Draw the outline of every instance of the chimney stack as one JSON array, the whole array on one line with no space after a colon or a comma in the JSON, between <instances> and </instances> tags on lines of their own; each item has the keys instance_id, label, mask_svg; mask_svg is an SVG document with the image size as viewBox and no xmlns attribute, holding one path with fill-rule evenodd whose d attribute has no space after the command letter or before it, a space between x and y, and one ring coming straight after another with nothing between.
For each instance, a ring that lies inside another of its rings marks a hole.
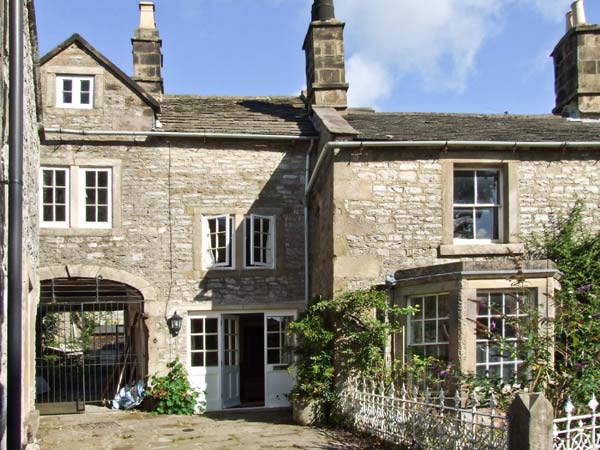
<instances>
[{"instance_id":1,"label":"chimney stack","mask_svg":"<svg viewBox=\"0 0 600 450\"><path fill-rule=\"evenodd\" d=\"M567 29L566 33L556 46L552 53L555 70L555 83L556 105L552 113L566 117L579 118L600 118L600 25L586 23L583 0L576 0L572 5L571 10L567 15Z\"/></svg>"},{"instance_id":2,"label":"chimney stack","mask_svg":"<svg viewBox=\"0 0 600 450\"><path fill-rule=\"evenodd\" d=\"M345 24L335 19L333 0L314 0L312 8L312 19L303 46L306 56L307 93L309 106L316 106L331 107L340 110L347 110L347 96L348 84L346 83L345 70L343 31Z\"/></svg>"},{"instance_id":3,"label":"chimney stack","mask_svg":"<svg viewBox=\"0 0 600 450\"><path fill-rule=\"evenodd\" d=\"M149 1L140 1L139 5L140 15L140 22L139 26L136 30L132 39L133 51L133 64L134 68L133 79L145 90L151 95L160 96L164 91L162 73L162 55L161 51L162 43L155 21L155 6L153 2Z\"/></svg>"}]
</instances>

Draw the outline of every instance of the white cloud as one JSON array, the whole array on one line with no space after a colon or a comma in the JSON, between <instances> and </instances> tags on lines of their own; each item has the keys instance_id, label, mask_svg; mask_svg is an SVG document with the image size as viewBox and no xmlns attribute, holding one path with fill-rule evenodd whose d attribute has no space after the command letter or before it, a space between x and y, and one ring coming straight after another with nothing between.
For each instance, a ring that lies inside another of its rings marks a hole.
<instances>
[{"instance_id":1,"label":"white cloud","mask_svg":"<svg viewBox=\"0 0 600 450\"><path fill-rule=\"evenodd\" d=\"M501 30L513 8L526 8L536 15L532 20L559 20L569 8L570 0L368 0L336 0L336 17L347 22L346 39L351 102L379 101L393 89L393 82L397 82L405 76L418 76L426 90L460 92L466 88L469 80L477 70L477 56L484 43ZM375 92L363 94L358 92L369 79L380 81ZM367 66L374 61L382 62L372 67Z\"/></svg>"},{"instance_id":2,"label":"white cloud","mask_svg":"<svg viewBox=\"0 0 600 450\"><path fill-rule=\"evenodd\" d=\"M347 62L347 75L350 85L348 96L349 105L357 107L364 106L368 106L377 108L377 102L390 94L393 85L392 78L384 66L360 54L356 53L349 58Z\"/></svg>"}]
</instances>

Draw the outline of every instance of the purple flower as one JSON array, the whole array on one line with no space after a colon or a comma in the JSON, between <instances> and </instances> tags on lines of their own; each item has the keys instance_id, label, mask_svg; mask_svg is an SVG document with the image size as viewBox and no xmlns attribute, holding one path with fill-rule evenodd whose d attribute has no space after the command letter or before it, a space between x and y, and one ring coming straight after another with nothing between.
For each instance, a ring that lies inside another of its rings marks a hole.
<instances>
[{"instance_id":1,"label":"purple flower","mask_svg":"<svg viewBox=\"0 0 600 450\"><path fill-rule=\"evenodd\" d=\"M584 367L585 366L581 363L579 362L574 365L580 369L583 369Z\"/></svg>"},{"instance_id":2,"label":"purple flower","mask_svg":"<svg viewBox=\"0 0 600 450\"><path fill-rule=\"evenodd\" d=\"M439 375L442 377L446 376L448 373L448 371L447 370L444 370L440 371Z\"/></svg>"},{"instance_id":3,"label":"purple flower","mask_svg":"<svg viewBox=\"0 0 600 450\"><path fill-rule=\"evenodd\" d=\"M576 289L577 292L583 292L591 290L593 286L593 284L585 284L587 285L583 285L577 288Z\"/></svg>"},{"instance_id":4,"label":"purple flower","mask_svg":"<svg viewBox=\"0 0 600 450\"><path fill-rule=\"evenodd\" d=\"M493 319L490 323L490 331L494 331L497 327L497 325L495 321Z\"/></svg>"}]
</instances>

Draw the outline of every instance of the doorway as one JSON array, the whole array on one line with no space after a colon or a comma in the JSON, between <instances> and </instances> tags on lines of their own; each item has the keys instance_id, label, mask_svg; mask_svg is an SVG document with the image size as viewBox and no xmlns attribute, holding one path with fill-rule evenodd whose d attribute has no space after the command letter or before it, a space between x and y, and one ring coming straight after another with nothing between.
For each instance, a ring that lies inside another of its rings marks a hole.
<instances>
[{"instance_id":1,"label":"doorway","mask_svg":"<svg viewBox=\"0 0 600 450\"><path fill-rule=\"evenodd\" d=\"M264 345L264 314L245 314L240 316L240 393L241 407L253 407L264 406L265 394Z\"/></svg>"}]
</instances>

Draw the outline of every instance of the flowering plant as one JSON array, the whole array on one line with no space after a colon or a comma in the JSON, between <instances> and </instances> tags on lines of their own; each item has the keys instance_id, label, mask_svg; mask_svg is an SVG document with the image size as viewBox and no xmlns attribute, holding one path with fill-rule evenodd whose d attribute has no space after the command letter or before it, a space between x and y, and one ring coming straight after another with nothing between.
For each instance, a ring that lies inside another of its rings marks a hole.
<instances>
[{"instance_id":1,"label":"flowering plant","mask_svg":"<svg viewBox=\"0 0 600 450\"><path fill-rule=\"evenodd\" d=\"M206 403L199 400L200 392L190 385L187 372L178 358L166 365L169 371L165 376L159 377L156 375L151 376L151 395L156 401L156 406L154 410L157 414L165 414L188 415L204 412Z\"/></svg>"}]
</instances>

